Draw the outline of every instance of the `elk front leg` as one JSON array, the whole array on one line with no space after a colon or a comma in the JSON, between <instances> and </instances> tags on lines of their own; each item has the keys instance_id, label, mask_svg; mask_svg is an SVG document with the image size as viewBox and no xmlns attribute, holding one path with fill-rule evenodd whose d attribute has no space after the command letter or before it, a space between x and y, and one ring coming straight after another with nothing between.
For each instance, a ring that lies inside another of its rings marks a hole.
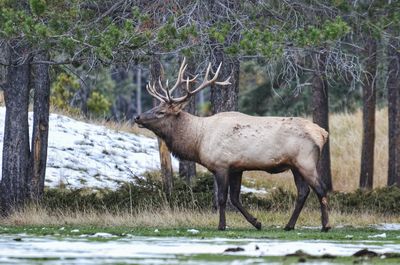
<instances>
[{"instance_id":1,"label":"elk front leg","mask_svg":"<svg viewBox=\"0 0 400 265\"><path fill-rule=\"evenodd\" d=\"M292 172L294 176L294 179L298 193L294 210L290 219L288 223L285 227L284 230L288 231L294 229L296 223L300 213L309 194L310 190L309 185L304 180L302 175L296 169L292 169Z\"/></svg>"},{"instance_id":2,"label":"elk front leg","mask_svg":"<svg viewBox=\"0 0 400 265\"><path fill-rule=\"evenodd\" d=\"M230 194L230 199L233 205L239 210L249 223L251 223L256 229L260 230L262 226L260 222L258 222L256 218L247 211L242 205L240 201L240 195L242 176L242 172L240 172L236 173L230 174L229 182Z\"/></svg>"},{"instance_id":3,"label":"elk front leg","mask_svg":"<svg viewBox=\"0 0 400 265\"><path fill-rule=\"evenodd\" d=\"M218 196L217 201L218 199L219 215L219 221L218 230L225 230L226 228L226 219L225 214L227 198L228 188L228 175L226 174L215 174L217 185L217 190Z\"/></svg>"}]
</instances>

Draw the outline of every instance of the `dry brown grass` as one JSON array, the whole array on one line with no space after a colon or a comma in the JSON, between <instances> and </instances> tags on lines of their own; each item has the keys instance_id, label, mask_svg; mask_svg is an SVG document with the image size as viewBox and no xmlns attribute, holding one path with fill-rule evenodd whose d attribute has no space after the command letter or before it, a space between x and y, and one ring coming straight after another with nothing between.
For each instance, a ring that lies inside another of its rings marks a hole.
<instances>
[{"instance_id":1,"label":"dry brown grass","mask_svg":"<svg viewBox=\"0 0 400 265\"><path fill-rule=\"evenodd\" d=\"M362 133L362 114L360 110L355 113L350 114L346 113L338 114L334 114L330 116L330 135L333 190L338 191L353 191L358 188L360 168ZM387 109L381 109L376 112L376 132L375 153L374 176L374 187L382 187L386 185L387 177L388 145L388 132ZM273 175L262 172L246 172L244 182L253 186L270 188L271 187L281 187L293 190L295 189L292 173L288 172L276 175Z\"/></svg>"},{"instance_id":2,"label":"dry brown grass","mask_svg":"<svg viewBox=\"0 0 400 265\"><path fill-rule=\"evenodd\" d=\"M30 207L22 211L17 212L6 218L0 219L0 225L16 225L55 226L72 225L105 227L110 226L145 227L170 228L187 227L217 227L218 223L218 213L210 211L197 211L181 209L179 210L174 210L167 208L160 210L145 210L132 214L124 212L118 214L102 213L91 211L78 213L64 212L50 212L40 208L34 207ZM364 226L381 223L400 223L400 216L361 212L349 214L343 214L333 210L330 215L331 224L334 226L351 225L356 226ZM284 226L293 210L275 212L256 210L251 211L262 222L263 226ZM306 208L301 214L297 223L298 226L320 226L320 211ZM251 228L251 226L243 217L239 212L227 212L227 226L237 228Z\"/></svg>"},{"instance_id":3,"label":"dry brown grass","mask_svg":"<svg viewBox=\"0 0 400 265\"><path fill-rule=\"evenodd\" d=\"M331 132L331 148L333 184L335 190L344 191L350 191L354 190L358 187L360 170L362 133L362 114L360 110L353 114L336 114L331 116L330 124ZM376 133L374 175L374 187L382 187L386 185L387 179L388 144L388 130L387 109L381 109L376 112Z\"/></svg>"}]
</instances>

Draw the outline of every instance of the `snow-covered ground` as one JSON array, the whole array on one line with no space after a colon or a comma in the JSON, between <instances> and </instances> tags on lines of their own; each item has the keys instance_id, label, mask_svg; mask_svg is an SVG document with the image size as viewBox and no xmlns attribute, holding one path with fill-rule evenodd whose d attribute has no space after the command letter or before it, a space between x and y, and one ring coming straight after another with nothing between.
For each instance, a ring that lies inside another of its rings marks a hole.
<instances>
[{"instance_id":1,"label":"snow-covered ground","mask_svg":"<svg viewBox=\"0 0 400 265\"><path fill-rule=\"evenodd\" d=\"M269 239L227 239L223 238L207 239L197 239L181 237L142 237L126 235L126 238L101 242L95 242L82 237L78 238L36 237L21 234L12 236L7 235L0 237L0 264L37 264L35 260L43 264L177 264L272 264L263 257L280 257L300 251L316 256L328 255L339 256L350 256L364 248L379 254L400 252L400 245L392 243L387 243L364 241L333 242L317 240L295 241L289 241ZM232 249L241 247L240 252L226 252L227 249ZM322 264L338 264L333 261L325 260ZM308 264L321 264L321 260L317 260ZM107 234L102 232L104 238L109 238L113 235L104 236ZM233 258L238 255L242 256L241 260ZM231 258L221 258L221 256L231 256ZM196 255L204 255L194 257Z\"/></svg>"},{"instance_id":2,"label":"snow-covered ground","mask_svg":"<svg viewBox=\"0 0 400 265\"><path fill-rule=\"evenodd\" d=\"M46 173L46 186L52 187L56 187L62 184L72 188L90 187L95 188L105 188L116 189L122 182L132 181L132 176L139 176L147 171L159 169L159 156L156 140L146 137L125 132L120 132L101 126L81 122L65 116L54 114L50 114L49 133L48 158ZM0 154L2 158L3 135L5 112L5 107L0 107ZM176 169L178 165L177 160L173 158L173 165ZM32 113L30 113L29 118L30 125L32 125ZM0 167L2 162L0 158Z\"/></svg>"}]
</instances>

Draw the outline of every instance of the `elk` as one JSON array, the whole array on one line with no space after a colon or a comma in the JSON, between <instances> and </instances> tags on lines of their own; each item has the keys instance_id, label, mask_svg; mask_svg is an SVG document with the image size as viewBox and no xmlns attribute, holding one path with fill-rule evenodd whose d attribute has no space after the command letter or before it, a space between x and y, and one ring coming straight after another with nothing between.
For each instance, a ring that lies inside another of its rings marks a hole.
<instances>
[{"instance_id":1,"label":"elk","mask_svg":"<svg viewBox=\"0 0 400 265\"><path fill-rule=\"evenodd\" d=\"M157 90L156 83L149 83L146 87L150 95L160 101L159 105L135 117L135 121L139 126L147 128L163 139L174 156L201 164L214 174L217 183L219 214L218 230L224 230L226 226L225 212L228 192L232 203L255 228L261 229L261 223L243 207L239 199L242 177L242 172L250 170L260 170L272 173L278 173L288 170L292 171L298 194L294 210L289 221L284 230L292 230L307 198L311 187L318 196L321 212L322 232L330 229L329 225L327 191L317 172L317 165L321 151L328 137L328 133L317 125L303 118L291 117L261 117L251 116L238 112L223 112L207 117L199 117L187 113L183 109L193 96L201 90L210 85L228 86L230 77L224 81L217 81L222 62L213 77L209 79L211 64L208 65L203 81L197 88L191 89L191 85L196 81L198 75L191 79L183 77L187 66L184 59L179 70L177 81L172 88L168 89L168 80L164 88L163 82L159 79L158 84L161 91ZM182 85L186 93L180 97L172 97L173 91Z\"/></svg>"}]
</instances>

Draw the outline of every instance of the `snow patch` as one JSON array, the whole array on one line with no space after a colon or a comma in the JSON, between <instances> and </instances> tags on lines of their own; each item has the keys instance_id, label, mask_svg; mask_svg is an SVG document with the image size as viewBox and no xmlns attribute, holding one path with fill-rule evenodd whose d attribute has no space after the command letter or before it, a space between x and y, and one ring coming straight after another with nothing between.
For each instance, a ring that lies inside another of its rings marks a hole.
<instances>
[{"instance_id":1,"label":"snow patch","mask_svg":"<svg viewBox=\"0 0 400 265\"><path fill-rule=\"evenodd\" d=\"M242 185L241 188L241 192L244 193L248 193L261 194L265 194L269 193L265 190L265 188L258 189L254 188L247 187Z\"/></svg>"},{"instance_id":2,"label":"snow patch","mask_svg":"<svg viewBox=\"0 0 400 265\"><path fill-rule=\"evenodd\" d=\"M367 237L369 238L386 238L386 233L382 233L382 234L371 235Z\"/></svg>"},{"instance_id":3,"label":"snow patch","mask_svg":"<svg viewBox=\"0 0 400 265\"><path fill-rule=\"evenodd\" d=\"M114 235L113 235L109 233L101 232L97 232L99 233L96 233L88 237L97 238L114 238L118 236Z\"/></svg>"},{"instance_id":4,"label":"snow patch","mask_svg":"<svg viewBox=\"0 0 400 265\"><path fill-rule=\"evenodd\" d=\"M379 230L388 230L386 231L395 230L400 230L400 223L384 223L380 224L374 225L375 228Z\"/></svg>"},{"instance_id":5,"label":"snow patch","mask_svg":"<svg viewBox=\"0 0 400 265\"><path fill-rule=\"evenodd\" d=\"M201 231L194 229L188 229L187 232L189 233L196 234L197 234Z\"/></svg>"}]
</instances>

